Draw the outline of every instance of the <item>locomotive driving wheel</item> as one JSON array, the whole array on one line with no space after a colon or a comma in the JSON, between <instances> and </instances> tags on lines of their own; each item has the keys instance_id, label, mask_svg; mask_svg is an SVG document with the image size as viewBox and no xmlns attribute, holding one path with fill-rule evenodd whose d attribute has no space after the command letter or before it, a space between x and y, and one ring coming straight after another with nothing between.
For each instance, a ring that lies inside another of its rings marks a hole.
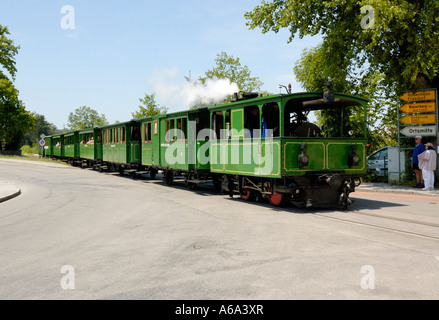
<instances>
[{"instance_id":1,"label":"locomotive driving wheel","mask_svg":"<svg viewBox=\"0 0 439 320\"><path fill-rule=\"evenodd\" d=\"M255 199L255 192L252 190L248 188L244 188L242 191L241 196L242 199L246 201L254 201Z\"/></svg>"},{"instance_id":2,"label":"locomotive driving wheel","mask_svg":"<svg viewBox=\"0 0 439 320\"><path fill-rule=\"evenodd\" d=\"M276 192L272 192L272 193L268 195L269 200L272 205L277 207L281 207L285 205L287 201L287 198L285 194Z\"/></svg>"}]
</instances>

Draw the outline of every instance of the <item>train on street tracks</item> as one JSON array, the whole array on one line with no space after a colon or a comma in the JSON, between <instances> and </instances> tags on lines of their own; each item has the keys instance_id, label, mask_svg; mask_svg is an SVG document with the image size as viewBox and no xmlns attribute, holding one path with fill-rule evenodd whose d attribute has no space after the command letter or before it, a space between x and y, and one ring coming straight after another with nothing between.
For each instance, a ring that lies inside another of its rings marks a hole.
<instances>
[{"instance_id":1,"label":"train on street tracks","mask_svg":"<svg viewBox=\"0 0 439 320\"><path fill-rule=\"evenodd\" d=\"M199 184L213 183L214 187L232 197L236 195L247 201L266 198L273 206L282 206L289 202L302 207L322 207L336 205L346 210L351 203L349 196L366 176L367 110L368 100L357 96L334 92L328 87L328 91L278 94L263 97L253 93L235 95L229 103L131 120L126 122L58 134L46 137L45 155L62 160L81 167L88 167L101 171L113 170L129 175L149 174L153 179L160 170L164 181L171 186L175 177L182 177L189 189L196 189ZM332 122L320 127L312 122L311 112L331 114ZM353 129L349 117L351 108L355 109L356 118L361 118L362 127Z\"/></svg>"}]
</instances>

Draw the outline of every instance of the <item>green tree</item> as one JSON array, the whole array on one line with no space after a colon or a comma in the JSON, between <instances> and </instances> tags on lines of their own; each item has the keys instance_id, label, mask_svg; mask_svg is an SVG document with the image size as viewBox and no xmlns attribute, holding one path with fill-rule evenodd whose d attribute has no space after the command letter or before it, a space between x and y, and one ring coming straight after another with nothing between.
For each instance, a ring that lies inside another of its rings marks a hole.
<instances>
[{"instance_id":1,"label":"green tree","mask_svg":"<svg viewBox=\"0 0 439 320\"><path fill-rule=\"evenodd\" d=\"M8 72L12 79L15 79L15 77L17 70L15 66L15 56L20 48L20 46L15 46L13 41L7 37L10 35L8 28L0 25L0 67ZM0 69L0 79L6 79L8 78L4 71Z\"/></svg>"},{"instance_id":2,"label":"green tree","mask_svg":"<svg viewBox=\"0 0 439 320\"><path fill-rule=\"evenodd\" d=\"M0 150L18 150L25 134L33 124L35 120L31 114L26 110L23 102L19 100L18 91L8 76L14 79L17 71L15 65L15 56L18 52L19 46L15 46L13 41L7 37L10 35L7 27L0 25Z\"/></svg>"},{"instance_id":3,"label":"green tree","mask_svg":"<svg viewBox=\"0 0 439 320\"><path fill-rule=\"evenodd\" d=\"M82 106L74 110L76 111L70 113L68 117L68 121L67 126L72 130L77 130L91 128L108 124L108 123L104 114L99 115L97 111L91 108L86 106Z\"/></svg>"},{"instance_id":4,"label":"green tree","mask_svg":"<svg viewBox=\"0 0 439 320\"><path fill-rule=\"evenodd\" d=\"M136 111L132 113L132 117L136 119L146 117L154 116L162 114L166 114L168 109L166 107L162 107L157 104L155 100L155 95L154 93L150 95L146 94L144 98L139 98L141 105L138 106L140 110Z\"/></svg>"},{"instance_id":5,"label":"green tree","mask_svg":"<svg viewBox=\"0 0 439 320\"><path fill-rule=\"evenodd\" d=\"M204 84L208 78L213 79L221 79L228 78L232 83L236 83L241 91L244 92L260 91L263 84L259 79L259 77L252 77L250 69L246 65L242 66L239 58L235 58L231 55L229 55L225 52L221 52L216 56L215 60L216 66L212 69L205 72L205 77L200 77L200 81Z\"/></svg>"},{"instance_id":6,"label":"green tree","mask_svg":"<svg viewBox=\"0 0 439 320\"><path fill-rule=\"evenodd\" d=\"M18 98L18 90L13 86L12 82L6 79L0 79L0 150L18 150L26 132L33 126L35 119L25 108L24 104Z\"/></svg>"},{"instance_id":7,"label":"green tree","mask_svg":"<svg viewBox=\"0 0 439 320\"><path fill-rule=\"evenodd\" d=\"M32 115L35 119L35 123L33 127L27 132L24 138L24 144L32 147L40 138L41 134L47 135L51 135L57 132L58 132L58 130L56 126L46 120L44 115L41 115L33 112Z\"/></svg>"},{"instance_id":8,"label":"green tree","mask_svg":"<svg viewBox=\"0 0 439 320\"><path fill-rule=\"evenodd\" d=\"M395 144L397 140L397 136L388 133L395 132L395 121L389 121L390 117L394 116L395 105L390 97L391 91L388 87L384 85L384 76L381 72L377 71L350 73L342 69L335 70L324 63L324 51L322 45L313 48L304 50L301 58L296 64L294 68L295 77L306 91L321 91L328 80L332 82L332 90L340 92L348 92L369 99L368 109L368 128L369 144L374 146L374 148L369 148L369 152L386 145ZM363 109L351 108L346 110L347 114L345 126L355 134L361 135L364 125ZM331 129L336 131L339 126L334 125L338 120L338 113L334 114L331 110L321 111L316 113L319 126L324 126L327 133L331 134Z\"/></svg>"},{"instance_id":9,"label":"green tree","mask_svg":"<svg viewBox=\"0 0 439 320\"><path fill-rule=\"evenodd\" d=\"M324 63L335 69L341 69L351 72L361 66L369 70L379 70L384 76L384 84L393 87L398 94L405 90L414 90L427 87L437 88L439 84L439 44L437 40L439 35L438 19L439 13L439 1L435 0L416 1L412 0L399 0L395 1L383 0L275 0L263 2L245 15L248 26L252 29L259 27L265 33L270 31L277 32L283 28L288 28L290 32L289 42L296 36L302 38L306 35L314 36L320 34L323 38Z\"/></svg>"}]
</instances>

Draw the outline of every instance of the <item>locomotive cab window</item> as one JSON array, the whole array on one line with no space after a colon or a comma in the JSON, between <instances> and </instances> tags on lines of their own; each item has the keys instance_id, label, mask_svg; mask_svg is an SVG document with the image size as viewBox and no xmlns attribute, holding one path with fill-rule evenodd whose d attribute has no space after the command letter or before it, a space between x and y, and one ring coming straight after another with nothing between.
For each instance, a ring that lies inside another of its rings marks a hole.
<instances>
[{"instance_id":1,"label":"locomotive cab window","mask_svg":"<svg viewBox=\"0 0 439 320\"><path fill-rule=\"evenodd\" d=\"M267 138L272 137L279 137L280 131L280 118L279 107L277 103L268 103L263 106L262 111L261 126L262 124L262 133L261 131L262 136Z\"/></svg>"},{"instance_id":2,"label":"locomotive cab window","mask_svg":"<svg viewBox=\"0 0 439 320\"><path fill-rule=\"evenodd\" d=\"M244 119L245 126L245 138L259 138L259 136L257 132L260 131L261 127L260 118L260 114L258 106L250 106L245 108L244 109L245 121Z\"/></svg>"},{"instance_id":3,"label":"locomotive cab window","mask_svg":"<svg viewBox=\"0 0 439 320\"><path fill-rule=\"evenodd\" d=\"M302 101L291 100L285 105L284 122L284 136L305 137L322 137L322 131L316 124L312 122L311 108Z\"/></svg>"}]
</instances>

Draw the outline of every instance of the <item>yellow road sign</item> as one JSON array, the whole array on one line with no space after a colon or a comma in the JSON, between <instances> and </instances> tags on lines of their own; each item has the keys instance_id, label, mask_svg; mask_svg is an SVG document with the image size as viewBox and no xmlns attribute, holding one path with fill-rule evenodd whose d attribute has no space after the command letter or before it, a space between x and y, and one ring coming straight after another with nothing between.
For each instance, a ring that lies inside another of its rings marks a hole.
<instances>
[{"instance_id":1,"label":"yellow road sign","mask_svg":"<svg viewBox=\"0 0 439 320\"><path fill-rule=\"evenodd\" d=\"M406 113L425 113L436 112L436 103L434 102L422 102L424 103L419 103L407 104L403 105L400 107L400 111Z\"/></svg>"},{"instance_id":2,"label":"yellow road sign","mask_svg":"<svg viewBox=\"0 0 439 320\"><path fill-rule=\"evenodd\" d=\"M424 114L422 115L412 115L403 117L400 121L407 125L420 124L436 124L436 115L434 114Z\"/></svg>"},{"instance_id":3,"label":"yellow road sign","mask_svg":"<svg viewBox=\"0 0 439 320\"><path fill-rule=\"evenodd\" d=\"M435 100L436 98L435 90L429 90L427 91L420 91L415 93L409 92L404 93L400 98L402 100L406 102L410 102L423 101Z\"/></svg>"}]
</instances>

